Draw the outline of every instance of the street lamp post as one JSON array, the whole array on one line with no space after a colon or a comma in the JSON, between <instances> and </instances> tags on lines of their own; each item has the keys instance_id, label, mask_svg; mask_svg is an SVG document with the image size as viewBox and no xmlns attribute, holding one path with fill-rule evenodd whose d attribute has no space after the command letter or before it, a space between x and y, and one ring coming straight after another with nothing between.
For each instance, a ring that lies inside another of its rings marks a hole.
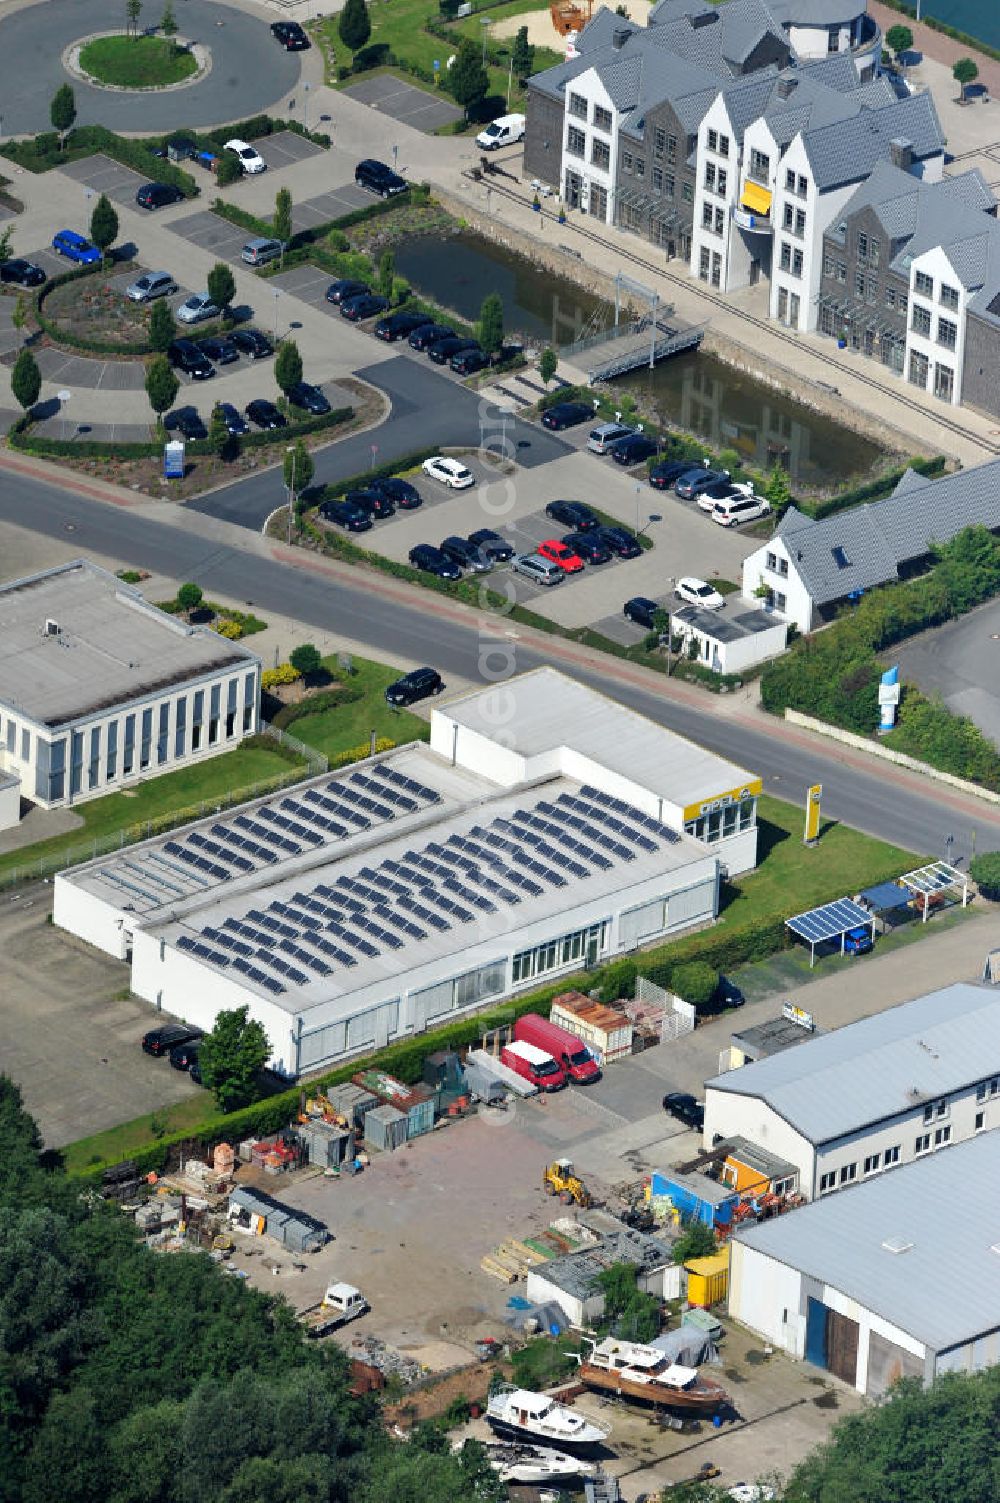
<instances>
[{"instance_id":1,"label":"street lamp post","mask_svg":"<svg viewBox=\"0 0 1000 1503\"><path fill-rule=\"evenodd\" d=\"M277 287L273 288L274 306L274 341L276 346L278 340L278 302L280 294L280 290Z\"/></svg>"},{"instance_id":2,"label":"street lamp post","mask_svg":"<svg viewBox=\"0 0 1000 1503\"><path fill-rule=\"evenodd\" d=\"M508 113L510 108L510 101L512 89L512 79L514 58L512 53L509 65L508 80L506 99L506 105Z\"/></svg>"},{"instance_id":3,"label":"street lamp post","mask_svg":"<svg viewBox=\"0 0 1000 1503\"><path fill-rule=\"evenodd\" d=\"M291 545L292 520L295 501L295 482L296 450L294 445L288 445L285 452L291 455L291 463L290 482L288 488L288 504L286 542Z\"/></svg>"},{"instance_id":4,"label":"street lamp post","mask_svg":"<svg viewBox=\"0 0 1000 1503\"><path fill-rule=\"evenodd\" d=\"M305 131L308 131L309 125L308 119L309 101L309 93L311 86L309 82L303 82L304 97L303 104L303 119Z\"/></svg>"}]
</instances>

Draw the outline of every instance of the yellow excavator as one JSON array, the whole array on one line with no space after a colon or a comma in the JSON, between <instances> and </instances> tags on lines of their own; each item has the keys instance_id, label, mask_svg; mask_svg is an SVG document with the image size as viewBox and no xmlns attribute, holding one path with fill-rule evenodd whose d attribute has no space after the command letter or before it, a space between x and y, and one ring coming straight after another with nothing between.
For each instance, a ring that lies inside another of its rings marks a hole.
<instances>
[{"instance_id":1,"label":"yellow excavator","mask_svg":"<svg viewBox=\"0 0 1000 1503\"><path fill-rule=\"evenodd\" d=\"M546 1194L559 1197L562 1203L567 1204L575 1203L585 1209L592 1205L592 1198L582 1180L575 1174L572 1162L567 1159L559 1159L547 1165L543 1172L543 1189Z\"/></svg>"}]
</instances>

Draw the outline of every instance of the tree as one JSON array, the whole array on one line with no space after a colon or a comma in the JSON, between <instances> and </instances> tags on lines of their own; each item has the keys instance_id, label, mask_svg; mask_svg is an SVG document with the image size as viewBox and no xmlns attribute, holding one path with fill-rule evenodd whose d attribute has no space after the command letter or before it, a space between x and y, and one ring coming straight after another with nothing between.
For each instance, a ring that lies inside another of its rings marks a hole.
<instances>
[{"instance_id":1,"label":"tree","mask_svg":"<svg viewBox=\"0 0 1000 1503\"><path fill-rule=\"evenodd\" d=\"M177 33L179 29L175 16L171 0L167 0L160 24L160 29L163 35L169 39L174 37Z\"/></svg>"},{"instance_id":2,"label":"tree","mask_svg":"<svg viewBox=\"0 0 1000 1503\"><path fill-rule=\"evenodd\" d=\"M504 311L502 299L498 293L492 292L485 297L481 306L479 322L479 342L484 352L492 358L501 350L504 338Z\"/></svg>"},{"instance_id":3,"label":"tree","mask_svg":"<svg viewBox=\"0 0 1000 1503\"><path fill-rule=\"evenodd\" d=\"M671 972L670 979L671 989L684 1000L692 1004L699 1010L705 1009L714 999L719 983L719 972L706 962L697 960L676 966Z\"/></svg>"},{"instance_id":4,"label":"tree","mask_svg":"<svg viewBox=\"0 0 1000 1503\"><path fill-rule=\"evenodd\" d=\"M53 127L59 134L61 147L65 144L66 134L71 130L76 118L75 96L72 87L67 83L60 86L54 95L50 104L50 119Z\"/></svg>"},{"instance_id":5,"label":"tree","mask_svg":"<svg viewBox=\"0 0 1000 1503\"><path fill-rule=\"evenodd\" d=\"M119 230L119 222L116 210L106 195L101 194L95 203L90 222L90 237L96 247L102 252L102 256L106 260L108 251L117 237Z\"/></svg>"},{"instance_id":6,"label":"tree","mask_svg":"<svg viewBox=\"0 0 1000 1503\"><path fill-rule=\"evenodd\" d=\"M137 34L139 21L142 5L140 0L126 0L126 35Z\"/></svg>"},{"instance_id":7,"label":"tree","mask_svg":"<svg viewBox=\"0 0 1000 1503\"><path fill-rule=\"evenodd\" d=\"M275 357L274 374L276 382L282 392L287 395L290 389L303 379L303 362L295 340L287 340L282 342Z\"/></svg>"},{"instance_id":8,"label":"tree","mask_svg":"<svg viewBox=\"0 0 1000 1503\"><path fill-rule=\"evenodd\" d=\"M12 245L12 227L8 225L0 233L0 265L11 259Z\"/></svg>"},{"instance_id":9,"label":"tree","mask_svg":"<svg viewBox=\"0 0 1000 1503\"><path fill-rule=\"evenodd\" d=\"M170 306L165 298L159 298L154 303L151 311L148 329L149 342L156 353L165 353L176 334L176 324Z\"/></svg>"},{"instance_id":10,"label":"tree","mask_svg":"<svg viewBox=\"0 0 1000 1503\"><path fill-rule=\"evenodd\" d=\"M512 51L512 64L514 76L522 82L530 77L533 71L535 48L528 41L528 25L522 25L516 34Z\"/></svg>"},{"instance_id":11,"label":"tree","mask_svg":"<svg viewBox=\"0 0 1000 1503\"><path fill-rule=\"evenodd\" d=\"M13 395L19 404L26 412L32 408L38 400L41 388L41 373L32 352L22 347L11 373L11 387Z\"/></svg>"},{"instance_id":12,"label":"tree","mask_svg":"<svg viewBox=\"0 0 1000 1503\"><path fill-rule=\"evenodd\" d=\"M395 261L394 254L391 248L386 248L380 255L377 268L377 284L378 290L388 301L392 295L395 272Z\"/></svg>"},{"instance_id":13,"label":"tree","mask_svg":"<svg viewBox=\"0 0 1000 1503\"><path fill-rule=\"evenodd\" d=\"M969 57L958 59L953 67L953 77L961 85L961 102L966 102L968 85L972 83L978 76L979 72L977 64Z\"/></svg>"},{"instance_id":14,"label":"tree","mask_svg":"<svg viewBox=\"0 0 1000 1503\"><path fill-rule=\"evenodd\" d=\"M284 484L292 497L293 504L295 497L308 487L312 480L315 468L313 459L303 439L299 438L295 443L286 450L283 465Z\"/></svg>"},{"instance_id":15,"label":"tree","mask_svg":"<svg viewBox=\"0 0 1000 1503\"><path fill-rule=\"evenodd\" d=\"M969 863L969 874L977 884L981 895L991 901L996 901L1000 896L1000 852L992 851L977 854Z\"/></svg>"},{"instance_id":16,"label":"tree","mask_svg":"<svg viewBox=\"0 0 1000 1503\"><path fill-rule=\"evenodd\" d=\"M197 609L203 602L203 592L200 586L193 582L185 582L179 587L176 597L176 602L183 611L188 612Z\"/></svg>"},{"instance_id":17,"label":"tree","mask_svg":"<svg viewBox=\"0 0 1000 1503\"><path fill-rule=\"evenodd\" d=\"M179 387L179 380L164 355L157 355L148 366L145 379L145 389L151 406L160 423L163 413L169 409L175 400Z\"/></svg>"},{"instance_id":18,"label":"tree","mask_svg":"<svg viewBox=\"0 0 1000 1503\"><path fill-rule=\"evenodd\" d=\"M289 659L291 666L297 670L303 677L308 677L319 670L322 661L320 651L312 643L304 643L292 650Z\"/></svg>"},{"instance_id":19,"label":"tree","mask_svg":"<svg viewBox=\"0 0 1000 1503\"><path fill-rule=\"evenodd\" d=\"M773 467L768 476L765 488L764 495L775 509L782 509L787 505L791 498L789 478L787 471L782 465L778 464Z\"/></svg>"},{"instance_id":20,"label":"tree","mask_svg":"<svg viewBox=\"0 0 1000 1503\"><path fill-rule=\"evenodd\" d=\"M229 429L220 406L216 404L213 408L209 424L209 442L217 457L226 462L234 458L238 450L238 439Z\"/></svg>"},{"instance_id":21,"label":"tree","mask_svg":"<svg viewBox=\"0 0 1000 1503\"><path fill-rule=\"evenodd\" d=\"M338 21L338 31L341 43L353 53L357 52L368 43L371 33L371 23L365 0L346 0Z\"/></svg>"},{"instance_id":22,"label":"tree","mask_svg":"<svg viewBox=\"0 0 1000 1503\"><path fill-rule=\"evenodd\" d=\"M659 1303L655 1298L638 1288L636 1266L622 1261L597 1274L597 1282L603 1290L605 1299L605 1315L611 1323L614 1334L626 1340L649 1342L659 1333Z\"/></svg>"},{"instance_id":23,"label":"tree","mask_svg":"<svg viewBox=\"0 0 1000 1503\"><path fill-rule=\"evenodd\" d=\"M224 312L229 309L236 292L235 278L231 269L226 263L218 262L210 270L207 277L207 289L210 300Z\"/></svg>"},{"instance_id":24,"label":"tree","mask_svg":"<svg viewBox=\"0 0 1000 1503\"><path fill-rule=\"evenodd\" d=\"M455 99L462 107L468 120L470 113L485 97L489 84L488 75L482 61L481 49L475 40L467 38L461 42L456 59L449 73L449 88Z\"/></svg>"},{"instance_id":25,"label":"tree","mask_svg":"<svg viewBox=\"0 0 1000 1503\"><path fill-rule=\"evenodd\" d=\"M243 174L242 166L235 153L223 151L216 160L215 173L217 186L222 187L228 186L242 178Z\"/></svg>"},{"instance_id":26,"label":"tree","mask_svg":"<svg viewBox=\"0 0 1000 1503\"><path fill-rule=\"evenodd\" d=\"M292 199L290 191L283 187L276 193L275 206L272 225L274 235L282 244L282 257L284 253L284 248L292 238L293 231L292 210Z\"/></svg>"},{"instance_id":27,"label":"tree","mask_svg":"<svg viewBox=\"0 0 1000 1503\"><path fill-rule=\"evenodd\" d=\"M539 376L546 385L554 378L558 367L558 357L555 351L550 347L546 347L542 352L538 364Z\"/></svg>"},{"instance_id":28,"label":"tree","mask_svg":"<svg viewBox=\"0 0 1000 1503\"><path fill-rule=\"evenodd\" d=\"M903 24L896 24L889 28L885 35L885 41L895 56L897 63L901 62L901 54L909 51L913 44L913 34L910 28Z\"/></svg>"},{"instance_id":29,"label":"tree","mask_svg":"<svg viewBox=\"0 0 1000 1503\"><path fill-rule=\"evenodd\" d=\"M688 1223L673 1245L673 1256L675 1265L681 1265L692 1259L710 1255L718 1251L714 1230L699 1220Z\"/></svg>"},{"instance_id":30,"label":"tree","mask_svg":"<svg viewBox=\"0 0 1000 1503\"><path fill-rule=\"evenodd\" d=\"M199 1048L199 1067L205 1085L214 1092L219 1107L227 1112L248 1104L256 1095L257 1077L270 1056L271 1046L263 1027L258 1021L248 1019L248 1007L244 1005L236 1009L219 1011L213 1029L202 1038Z\"/></svg>"}]
</instances>

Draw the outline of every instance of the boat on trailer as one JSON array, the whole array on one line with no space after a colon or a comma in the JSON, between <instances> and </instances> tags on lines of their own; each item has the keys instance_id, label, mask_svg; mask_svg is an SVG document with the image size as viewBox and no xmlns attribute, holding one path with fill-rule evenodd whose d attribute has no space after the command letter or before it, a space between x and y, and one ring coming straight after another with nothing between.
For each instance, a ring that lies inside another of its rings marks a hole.
<instances>
[{"instance_id":1,"label":"boat on trailer","mask_svg":"<svg viewBox=\"0 0 1000 1503\"><path fill-rule=\"evenodd\" d=\"M658 1405L690 1415L709 1416L731 1403L730 1396L719 1383L692 1368L677 1363L656 1347L610 1338L593 1344L590 1354L580 1358L580 1377L588 1387L646 1404Z\"/></svg>"}]
</instances>

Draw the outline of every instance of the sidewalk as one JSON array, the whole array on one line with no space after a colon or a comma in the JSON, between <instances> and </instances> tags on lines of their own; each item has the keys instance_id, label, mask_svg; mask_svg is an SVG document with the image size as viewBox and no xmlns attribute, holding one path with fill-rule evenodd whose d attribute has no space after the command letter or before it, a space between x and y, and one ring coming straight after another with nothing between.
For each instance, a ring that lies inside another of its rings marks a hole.
<instances>
[{"instance_id":1,"label":"sidewalk","mask_svg":"<svg viewBox=\"0 0 1000 1503\"><path fill-rule=\"evenodd\" d=\"M909 17L876 0L869 0L868 11L882 30L883 38L894 25L905 25L911 32L914 39L912 51L934 59L948 66L949 72L957 60L970 56L979 68L978 82L985 85L991 94L1000 95L1000 63L928 26ZM956 94L959 87L955 83Z\"/></svg>"}]
</instances>

